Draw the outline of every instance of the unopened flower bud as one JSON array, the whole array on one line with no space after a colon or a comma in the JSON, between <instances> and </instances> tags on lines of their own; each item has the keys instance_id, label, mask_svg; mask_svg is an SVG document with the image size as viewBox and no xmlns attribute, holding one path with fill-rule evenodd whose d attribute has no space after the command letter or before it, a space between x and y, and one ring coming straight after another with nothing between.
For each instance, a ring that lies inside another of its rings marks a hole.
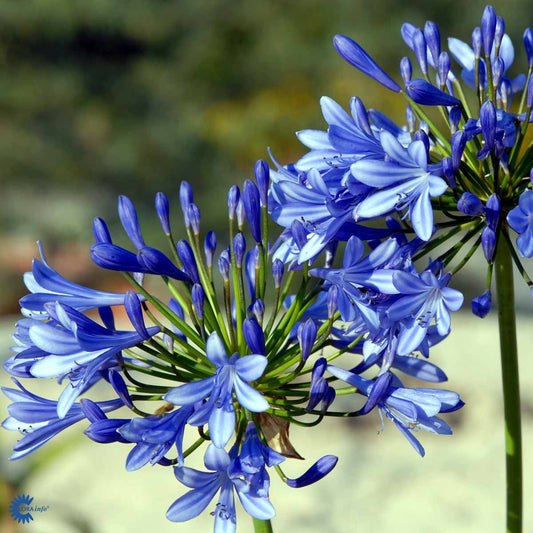
<instances>
[{"instance_id":1,"label":"unopened flower bud","mask_svg":"<svg viewBox=\"0 0 533 533\"><path fill-rule=\"evenodd\" d=\"M171 231L169 217L169 202L167 196L161 192L157 192L155 199L155 206L156 212L163 230L166 235L170 235Z\"/></svg>"}]
</instances>

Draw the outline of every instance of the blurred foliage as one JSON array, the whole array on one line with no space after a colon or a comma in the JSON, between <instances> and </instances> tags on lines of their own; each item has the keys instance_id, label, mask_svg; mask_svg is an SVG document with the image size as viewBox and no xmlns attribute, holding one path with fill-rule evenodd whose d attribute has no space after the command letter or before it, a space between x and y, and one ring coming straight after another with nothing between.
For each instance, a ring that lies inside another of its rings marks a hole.
<instances>
[{"instance_id":1,"label":"blurred foliage","mask_svg":"<svg viewBox=\"0 0 533 533\"><path fill-rule=\"evenodd\" d=\"M0 3L0 186L0 247L18 252L1 260L7 264L0 273L12 272L18 277L36 251L33 242L40 237L51 250L59 243L89 241L92 216L104 216L116 232L116 195L127 194L138 206L149 238L158 229L152 208L155 191L165 191L174 201L175 208L179 181L186 178L194 185L197 201L213 228L223 223L227 186L247 178L256 159L267 158L268 145L281 163L297 159L304 151L294 135L294 130L323 127L318 98L325 93L346 105L350 96L357 93L369 107L385 108L396 121L403 122L404 101L348 67L337 55L330 41L335 33L344 33L358 39L386 69L397 73L399 58L408 52L398 31L405 20L421 26L427 18L438 22L443 36L454 35L469 41L471 28L479 22L484 3L473 1L458 8L457 2L414 0L408 4L391 0L294 0L290 1L226 0L6 0ZM517 37L522 35L524 1L508 0L503 7L494 6L506 19L508 31ZM19 292L21 284L8 287Z\"/></svg>"}]
</instances>

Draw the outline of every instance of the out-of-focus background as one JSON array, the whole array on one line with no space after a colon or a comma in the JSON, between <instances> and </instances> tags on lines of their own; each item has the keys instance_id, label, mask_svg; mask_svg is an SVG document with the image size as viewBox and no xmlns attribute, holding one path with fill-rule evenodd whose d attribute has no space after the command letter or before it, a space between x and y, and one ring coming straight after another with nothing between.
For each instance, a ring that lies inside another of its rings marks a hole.
<instances>
[{"instance_id":1,"label":"out-of-focus background","mask_svg":"<svg viewBox=\"0 0 533 533\"><path fill-rule=\"evenodd\" d=\"M7 0L0 3L0 338L3 357L8 357L9 336L18 312L17 301L25 292L21 276L37 253L36 239L42 240L50 262L66 276L80 283L111 290L120 277L107 276L91 264L88 254L93 216L103 216L115 236L121 233L116 212L116 195L125 193L135 202L148 243L162 238L153 207L154 194L163 190L172 201L179 228L178 188L181 179L191 182L207 227L224 225L226 188L249 177L256 158L268 159L267 146L281 163L293 162L305 152L293 133L303 128L324 128L318 98L326 94L346 106L352 94L403 124L404 101L351 68L336 53L330 40L338 32L354 37L397 80L399 59L408 53L399 32L405 20L422 27L426 19L438 22L443 38L454 36L469 42L472 28L479 24L484 2L397 2L393 0L302 0L261 2L257 0L92 0ZM453 416L456 437L426 440L429 456L421 461L391 426L378 437L379 421L327 425L296 434L295 444L309 460L337 451L342 461L334 475L316 488L284 492L280 483L273 482L272 497L279 513L279 531L428 531L500 531L503 527L503 444L495 324L491 317L483 321L466 315L455 317L454 334L434 352L450 378L450 386L467 397L467 408ZM13 464L6 460L16 436L2 432L2 476L53 509L25 528L40 531L163 531L210 531L209 519L181 526L166 523L163 513L180 492L170 473L155 469L127 474L123 468L126 451L122 446L100 446L78 438L75 429L63 440L58 452L40 450L33 459ZM531 466L533 395L528 349L532 303L525 287L519 284L523 334L523 362L526 465ZM515 44L515 74L526 69L521 37L531 11L526 0L509 0L495 6ZM484 266L481 260L457 279L469 299L484 290ZM52 392L54 385L48 382L41 391ZM3 419L7 402L0 398ZM1 501L10 501L5 489Z\"/></svg>"}]
</instances>

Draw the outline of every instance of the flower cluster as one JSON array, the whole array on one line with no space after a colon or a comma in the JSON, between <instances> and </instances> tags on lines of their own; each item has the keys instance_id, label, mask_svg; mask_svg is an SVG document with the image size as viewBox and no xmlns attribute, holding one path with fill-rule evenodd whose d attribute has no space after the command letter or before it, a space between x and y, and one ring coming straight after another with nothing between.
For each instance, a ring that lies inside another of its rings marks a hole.
<instances>
[{"instance_id":1,"label":"flower cluster","mask_svg":"<svg viewBox=\"0 0 533 533\"><path fill-rule=\"evenodd\" d=\"M2 427L24 434L14 448L13 460L31 453L68 426L87 420L86 436L97 442L130 444L125 468L135 471L149 463L173 467L177 480L189 489L168 507L167 519L178 522L196 517L219 494L214 512L216 532L236 530L235 491L246 512L259 521L271 520L275 511L269 499L270 467L292 488L315 483L333 469L338 458L324 455L299 478L289 479L279 466L287 457L300 458L289 439L290 424L313 427L325 417L360 417L376 409L396 426L420 455L426 453L416 435L422 430L446 436L452 429L440 416L464 406L458 394L442 388L404 386L402 375L433 384L447 380L446 374L428 359L431 347L451 333L450 312L460 309L464 296L448 284L480 246L487 261L487 290L471 303L475 315L484 316L490 311L493 262L499 246L509 246L527 284L532 285L511 242L509 227L518 232L517 247L522 257L533 257L533 145L523 146L533 106L533 32L528 28L523 36L529 63L528 74L511 79L506 76L513 59L513 47L502 20L489 5L472 37L472 46L452 38L443 52L438 27L430 21L422 29L405 23L401 34L416 58L421 77L413 79L413 65L407 56L400 61L402 86L385 73L359 45L344 35L335 36L334 47L347 62L407 100L406 127L400 127L379 111L366 109L357 96L350 100L350 114L330 98L320 100L328 131L303 130L297 136L311 150L294 164L269 166L262 160L255 165L255 178L228 190L228 232L217 255L217 234L202 231L200 211L189 183L182 182L179 195L187 237L176 242L170 222L170 203L163 193L156 194L155 210L168 244L168 253L146 244L133 202L125 196L119 197L118 214L132 248L115 244L103 219L95 218L91 257L99 267L122 273L132 286L127 293L107 293L80 286L61 277L42 255L24 279L30 293L20 300L23 316L16 326L14 354L4 366L15 378L56 378L62 389L57 401L37 397L15 380L17 387L3 390L13 402ZM103 380L112 399L97 402L84 396ZM203 448L206 472L187 467L188 456ZM335 397L353 394L353 410L336 410ZM122 308L130 323L125 330L115 328L114 313ZM168 300L155 296L153 279L168 289ZM271 241L272 220L283 229ZM452 56L462 70L457 77L452 68ZM460 79L474 92L466 98ZM186 439L196 433L197 439L186 447ZM121 408L120 419L107 414ZM469 242L468 251L458 260L458 255Z\"/></svg>"}]
</instances>

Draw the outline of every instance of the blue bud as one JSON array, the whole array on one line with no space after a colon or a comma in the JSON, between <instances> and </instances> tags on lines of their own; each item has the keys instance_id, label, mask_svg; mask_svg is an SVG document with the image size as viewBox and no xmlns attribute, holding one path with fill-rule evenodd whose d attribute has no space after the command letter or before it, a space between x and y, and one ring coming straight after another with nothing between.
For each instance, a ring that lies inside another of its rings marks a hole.
<instances>
[{"instance_id":1,"label":"blue bud","mask_svg":"<svg viewBox=\"0 0 533 533\"><path fill-rule=\"evenodd\" d=\"M191 279L193 283L201 284L196 262L192 248L186 240L182 239L177 244L177 253L183 265L185 271Z\"/></svg>"},{"instance_id":2,"label":"blue bud","mask_svg":"<svg viewBox=\"0 0 533 533\"><path fill-rule=\"evenodd\" d=\"M494 230L489 227L485 227L482 232L481 237L481 243L484 254L487 261L492 262L494 255L496 243L496 234Z\"/></svg>"},{"instance_id":3,"label":"blue bud","mask_svg":"<svg viewBox=\"0 0 533 533\"><path fill-rule=\"evenodd\" d=\"M162 252L154 248L145 246L138 251L137 258L138 263L146 269L145 272L155 274L167 276L183 281L190 281L188 276L174 265L170 259Z\"/></svg>"},{"instance_id":4,"label":"blue bud","mask_svg":"<svg viewBox=\"0 0 533 533\"><path fill-rule=\"evenodd\" d=\"M260 208L260 197L258 189L254 182L250 180L246 180L243 187L243 192L242 199L244 206L244 208L251 232L254 239L257 243L261 243Z\"/></svg>"},{"instance_id":5,"label":"blue bud","mask_svg":"<svg viewBox=\"0 0 533 533\"><path fill-rule=\"evenodd\" d=\"M161 192L157 192L155 199L155 206L156 212L163 230L166 235L170 235L171 231L169 217L169 202L167 196Z\"/></svg>"},{"instance_id":6,"label":"blue bud","mask_svg":"<svg viewBox=\"0 0 533 533\"><path fill-rule=\"evenodd\" d=\"M449 157L444 157L442 160L443 173L446 180L451 188L455 190L456 186L455 171L453 167L453 160Z\"/></svg>"},{"instance_id":7,"label":"blue bud","mask_svg":"<svg viewBox=\"0 0 533 533\"><path fill-rule=\"evenodd\" d=\"M503 18L499 16L496 17L495 33L494 40L494 44L496 48L499 48L501 44L503 36L505 32L505 22Z\"/></svg>"},{"instance_id":8,"label":"blue bud","mask_svg":"<svg viewBox=\"0 0 533 533\"><path fill-rule=\"evenodd\" d=\"M229 250L226 249L221 252L218 259L218 268L225 282L229 281L230 263L230 257Z\"/></svg>"},{"instance_id":9,"label":"blue bud","mask_svg":"<svg viewBox=\"0 0 533 533\"><path fill-rule=\"evenodd\" d=\"M473 299L471 303L472 313L479 317L484 318L490 311L492 306L491 291L487 290L479 296Z\"/></svg>"},{"instance_id":10,"label":"blue bud","mask_svg":"<svg viewBox=\"0 0 533 533\"><path fill-rule=\"evenodd\" d=\"M246 242L243 234L239 232L235 236L233 240L233 248L235 260L237 267L242 267L243 260L246 249Z\"/></svg>"},{"instance_id":11,"label":"blue bud","mask_svg":"<svg viewBox=\"0 0 533 533\"><path fill-rule=\"evenodd\" d=\"M256 298L250 308L249 307L249 312L254 315L260 325L264 324L263 323L264 316L265 310L266 309L265 304L263 300L259 298Z\"/></svg>"},{"instance_id":12,"label":"blue bud","mask_svg":"<svg viewBox=\"0 0 533 533\"><path fill-rule=\"evenodd\" d=\"M263 160L258 160L255 165L254 172L260 195L260 200L262 206L266 207L268 203L268 192L270 177L270 170L268 164Z\"/></svg>"},{"instance_id":13,"label":"blue bud","mask_svg":"<svg viewBox=\"0 0 533 533\"><path fill-rule=\"evenodd\" d=\"M435 66L438 64L439 56L441 49L441 43L440 32L437 25L431 21L426 21L424 28L424 36L432 57Z\"/></svg>"},{"instance_id":14,"label":"blue bud","mask_svg":"<svg viewBox=\"0 0 533 533\"><path fill-rule=\"evenodd\" d=\"M500 213L500 202L499 198L497 194L493 193L488 199L485 206L486 214L486 222L488 227L495 231L496 231L498 224Z\"/></svg>"},{"instance_id":15,"label":"blue bud","mask_svg":"<svg viewBox=\"0 0 533 533\"><path fill-rule=\"evenodd\" d=\"M472 46L475 56L476 59L479 59L481 55L481 51L483 42L481 29L479 27L475 27L472 33Z\"/></svg>"},{"instance_id":16,"label":"blue bud","mask_svg":"<svg viewBox=\"0 0 533 533\"><path fill-rule=\"evenodd\" d=\"M499 92L501 98L503 109L508 109L511 99L513 91L511 82L506 76L500 81Z\"/></svg>"},{"instance_id":17,"label":"blue bud","mask_svg":"<svg viewBox=\"0 0 533 533\"><path fill-rule=\"evenodd\" d=\"M336 35L333 40L334 45L337 51L346 61L359 70L387 88L395 92L401 92L401 87L381 69L373 59L355 42L351 39L343 35Z\"/></svg>"},{"instance_id":18,"label":"blue bud","mask_svg":"<svg viewBox=\"0 0 533 533\"><path fill-rule=\"evenodd\" d=\"M493 78L492 82L494 88L497 88L499 85L505 70L504 60L500 57L496 57L492 64L492 72Z\"/></svg>"},{"instance_id":19,"label":"blue bud","mask_svg":"<svg viewBox=\"0 0 533 533\"><path fill-rule=\"evenodd\" d=\"M179 195L181 208L183 213L184 223L186 227L189 227L188 208L189 204L193 202L193 193L192 189L190 185L187 181L182 181L180 185Z\"/></svg>"},{"instance_id":20,"label":"blue bud","mask_svg":"<svg viewBox=\"0 0 533 533\"><path fill-rule=\"evenodd\" d=\"M272 273L273 275L275 288L279 288L281 286L281 282L284 274L284 263L279 259L275 259L272 264Z\"/></svg>"},{"instance_id":21,"label":"blue bud","mask_svg":"<svg viewBox=\"0 0 533 533\"><path fill-rule=\"evenodd\" d=\"M407 57L403 57L400 62L400 72L405 85L406 84L412 79L412 65L410 59Z\"/></svg>"},{"instance_id":22,"label":"blue bud","mask_svg":"<svg viewBox=\"0 0 533 533\"><path fill-rule=\"evenodd\" d=\"M115 370L111 369L108 372L108 381L112 386L117 395L127 407L133 408L133 404L128 390L124 380L119 372Z\"/></svg>"},{"instance_id":23,"label":"blue bud","mask_svg":"<svg viewBox=\"0 0 533 533\"><path fill-rule=\"evenodd\" d=\"M414 132L416 128L417 122L417 118L410 105L409 103L406 108L406 119L409 131Z\"/></svg>"},{"instance_id":24,"label":"blue bud","mask_svg":"<svg viewBox=\"0 0 533 533\"><path fill-rule=\"evenodd\" d=\"M255 296L256 290L255 278L256 276L256 267L259 268L259 252L257 246L256 246L246 254L245 263L245 280L249 296L252 301Z\"/></svg>"},{"instance_id":25,"label":"blue bud","mask_svg":"<svg viewBox=\"0 0 533 533\"><path fill-rule=\"evenodd\" d=\"M243 200L240 198L237 204L236 210L236 214L238 226L241 232L244 228L244 222L246 217Z\"/></svg>"},{"instance_id":26,"label":"blue bud","mask_svg":"<svg viewBox=\"0 0 533 533\"><path fill-rule=\"evenodd\" d=\"M200 211L197 205L191 202L188 207L188 216L190 225L194 234L199 236L200 230L200 219L201 221Z\"/></svg>"},{"instance_id":27,"label":"blue bud","mask_svg":"<svg viewBox=\"0 0 533 533\"><path fill-rule=\"evenodd\" d=\"M297 335L301 351L301 356L303 361L306 361L311 353L316 339L317 331L317 327L314 321L310 318L305 322L300 324L297 330Z\"/></svg>"},{"instance_id":28,"label":"blue bud","mask_svg":"<svg viewBox=\"0 0 533 533\"><path fill-rule=\"evenodd\" d=\"M413 35L413 49L417 58L419 65L421 70L424 75L428 73L427 60L427 46L423 31L417 28Z\"/></svg>"},{"instance_id":29,"label":"blue bud","mask_svg":"<svg viewBox=\"0 0 533 533\"><path fill-rule=\"evenodd\" d=\"M495 35L496 23L496 14L494 9L491 5L487 5L484 10L481 23L481 30L483 42L484 53L485 57L490 57Z\"/></svg>"},{"instance_id":30,"label":"blue bud","mask_svg":"<svg viewBox=\"0 0 533 533\"><path fill-rule=\"evenodd\" d=\"M138 250L146 245L145 244L140 229L136 211L134 205L128 197L121 195L118 202L118 211L120 219L124 229L131 241Z\"/></svg>"},{"instance_id":31,"label":"blue bud","mask_svg":"<svg viewBox=\"0 0 533 533\"><path fill-rule=\"evenodd\" d=\"M360 98L356 97L352 97L350 101L350 106L353 118L358 126L360 128L366 133L370 136L373 136L372 130L370 125L369 120L368 114L366 109Z\"/></svg>"},{"instance_id":32,"label":"blue bud","mask_svg":"<svg viewBox=\"0 0 533 533\"><path fill-rule=\"evenodd\" d=\"M450 59L449 54L444 50L439 56L438 60L438 64L439 80L442 89L444 87L448 78L449 73L450 69Z\"/></svg>"},{"instance_id":33,"label":"blue bud","mask_svg":"<svg viewBox=\"0 0 533 533\"><path fill-rule=\"evenodd\" d=\"M483 103L480 109L480 123L485 142L484 148L480 152L487 153L494 148L495 139L497 122L496 110L492 101L488 100Z\"/></svg>"},{"instance_id":34,"label":"blue bud","mask_svg":"<svg viewBox=\"0 0 533 533\"><path fill-rule=\"evenodd\" d=\"M449 115L450 127L450 128L452 135L456 133L459 123L461 119L461 111L459 107L455 106L450 109Z\"/></svg>"},{"instance_id":35,"label":"blue bud","mask_svg":"<svg viewBox=\"0 0 533 533\"><path fill-rule=\"evenodd\" d=\"M453 96L446 93L435 87L424 79L413 79L406 86L406 91L410 98L416 103L424 105L436 105L451 106L460 105L460 101Z\"/></svg>"},{"instance_id":36,"label":"blue bud","mask_svg":"<svg viewBox=\"0 0 533 533\"><path fill-rule=\"evenodd\" d=\"M112 240L107 226L104 220L96 216L93 221L93 232L95 239L97 243L107 243L112 244Z\"/></svg>"},{"instance_id":37,"label":"blue bud","mask_svg":"<svg viewBox=\"0 0 533 533\"><path fill-rule=\"evenodd\" d=\"M427 157L427 162L429 162L429 155L430 143L429 138L427 134L423 129L419 129L419 130L415 132L413 137L414 141L422 141L424 145L426 151Z\"/></svg>"},{"instance_id":38,"label":"blue bud","mask_svg":"<svg viewBox=\"0 0 533 533\"><path fill-rule=\"evenodd\" d=\"M528 61L529 68L533 67L533 30L530 28L526 28L523 35L523 40Z\"/></svg>"},{"instance_id":39,"label":"blue bud","mask_svg":"<svg viewBox=\"0 0 533 533\"><path fill-rule=\"evenodd\" d=\"M526 104L528 108L529 108L533 107L533 74L532 74L529 79L527 93L526 100Z\"/></svg>"},{"instance_id":40,"label":"blue bud","mask_svg":"<svg viewBox=\"0 0 533 533\"><path fill-rule=\"evenodd\" d=\"M92 245L90 251L91 258L99 267L111 270L125 272L147 272L146 268L140 265L135 254L111 243L103 242L99 242Z\"/></svg>"},{"instance_id":41,"label":"blue bud","mask_svg":"<svg viewBox=\"0 0 533 533\"><path fill-rule=\"evenodd\" d=\"M182 320L185 320L184 312L182 307L176 299L171 298L168 303L169 308L176 316ZM173 325L172 328L176 335L186 341L186 336L177 326Z\"/></svg>"},{"instance_id":42,"label":"blue bud","mask_svg":"<svg viewBox=\"0 0 533 533\"><path fill-rule=\"evenodd\" d=\"M461 161L462 156L466 145L467 139L466 134L463 130L459 130L453 135L451 143L451 155L453 167L455 171L459 169Z\"/></svg>"},{"instance_id":43,"label":"blue bud","mask_svg":"<svg viewBox=\"0 0 533 533\"><path fill-rule=\"evenodd\" d=\"M205 294L203 288L200 284L195 283L191 290L191 298L194 310L199 320L203 321L204 315L204 310Z\"/></svg>"},{"instance_id":44,"label":"blue bud","mask_svg":"<svg viewBox=\"0 0 533 533\"><path fill-rule=\"evenodd\" d=\"M463 213L470 216L476 216L481 214L484 212L484 208L483 204L479 198L475 194L468 192L464 192L460 198L457 203L457 209Z\"/></svg>"},{"instance_id":45,"label":"blue bud","mask_svg":"<svg viewBox=\"0 0 533 533\"><path fill-rule=\"evenodd\" d=\"M300 221L296 219L292 222L291 227L291 234L300 251L304 247L307 242L307 232L304 226Z\"/></svg>"},{"instance_id":46,"label":"blue bud","mask_svg":"<svg viewBox=\"0 0 533 533\"><path fill-rule=\"evenodd\" d=\"M234 185L229 189L228 196L228 209L229 219L232 220L235 218L236 209L239 202L240 196L240 191L239 187Z\"/></svg>"},{"instance_id":47,"label":"blue bud","mask_svg":"<svg viewBox=\"0 0 533 533\"><path fill-rule=\"evenodd\" d=\"M211 267L213 263L213 259L217 244L216 234L211 230L209 230L206 235L204 241L204 249L206 261L206 266Z\"/></svg>"},{"instance_id":48,"label":"blue bud","mask_svg":"<svg viewBox=\"0 0 533 533\"><path fill-rule=\"evenodd\" d=\"M264 333L256 318L252 317L248 317L243 322L243 334L246 342L252 354L256 354L265 355L266 351Z\"/></svg>"},{"instance_id":49,"label":"blue bud","mask_svg":"<svg viewBox=\"0 0 533 533\"><path fill-rule=\"evenodd\" d=\"M137 294L130 290L127 293L124 299L124 304L126 312L135 330L144 340L148 340L151 336L148 332L144 323L141 304Z\"/></svg>"},{"instance_id":50,"label":"blue bud","mask_svg":"<svg viewBox=\"0 0 533 533\"><path fill-rule=\"evenodd\" d=\"M533 185L533 167L530 171L530 181Z\"/></svg>"},{"instance_id":51,"label":"blue bud","mask_svg":"<svg viewBox=\"0 0 533 533\"><path fill-rule=\"evenodd\" d=\"M339 291L337 285L331 285L328 290L327 297L327 301L328 319L333 319L338 307L338 295Z\"/></svg>"},{"instance_id":52,"label":"blue bud","mask_svg":"<svg viewBox=\"0 0 533 533\"><path fill-rule=\"evenodd\" d=\"M300 488L314 483L320 480L324 477L336 466L338 459L336 456L330 455L326 455L320 459L307 471L303 475L296 479L292 479L288 478L286 481L287 485L293 488Z\"/></svg>"},{"instance_id":53,"label":"blue bud","mask_svg":"<svg viewBox=\"0 0 533 533\"><path fill-rule=\"evenodd\" d=\"M325 258L324 262L325 268L331 268L333 264L336 254L339 242L338 240L330 240L326 245L325 250L324 248L325 254Z\"/></svg>"}]
</instances>

